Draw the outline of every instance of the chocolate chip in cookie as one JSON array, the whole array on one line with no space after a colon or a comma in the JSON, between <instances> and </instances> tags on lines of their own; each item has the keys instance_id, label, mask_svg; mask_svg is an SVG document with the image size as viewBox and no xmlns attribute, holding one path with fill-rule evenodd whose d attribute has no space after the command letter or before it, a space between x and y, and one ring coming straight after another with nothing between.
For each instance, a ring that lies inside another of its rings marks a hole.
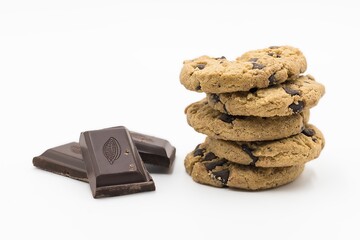
<instances>
[{"instance_id":1,"label":"chocolate chip in cookie","mask_svg":"<svg viewBox=\"0 0 360 240\"><path fill-rule=\"evenodd\" d=\"M220 159L222 160L208 162L204 163L205 167L208 171L210 171L214 169L218 166L220 166L224 165L227 161L224 159Z\"/></svg>"},{"instance_id":2,"label":"chocolate chip in cookie","mask_svg":"<svg viewBox=\"0 0 360 240\"><path fill-rule=\"evenodd\" d=\"M204 69L206 65L207 64L200 64L196 65L196 69L197 68L200 70Z\"/></svg>"},{"instance_id":3,"label":"chocolate chip in cookie","mask_svg":"<svg viewBox=\"0 0 360 240\"><path fill-rule=\"evenodd\" d=\"M276 84L276 80L277 81L275 77L275 74L273 74L268 78L269 81L269 85L273 85Z\"/></svg>"},{"instance_id":4,"label":"chocolate chip in cookie","mask_svg":"<svg viewBox=\"0 0 360 240\"><path fill-rule=\"evenodd\" d=\"M289 108L293 110L293 113L300 113L303 109L305 105L306 104L302 101L299 101L298 104L293 103L289 105Z\"/></svg>"},{"instance_id":5,"label":"chocolate chip in cookie","mask_svg":"<svg viewBox=\"0 0 360 240\"><path fill-rule=\"evenodd\" d=\"M205 149L201 149L200 147L200 143L199 145L197 145L193 153L194 158L196 156L203 156L205 151Z\"/></svg>"},{"instance_id":6,"label":"chocolate chip in cookie","mask_svg":"<svg viewBox=\"0 0 360 240\"><path fill-rule=\"evenodd\" d=\"M214 159L218 157L212 152L210 152L206 154L204 158L205 161L209 161Z\"/></svg>"},{"instance_id":7,"label":"chocolate chip in cookie","mask_svg":"<svg viewBox=\"0 0 360 240\"><path fill-rule=\"evenodd\" d=\"M284 88L283 86L284 91L290 95L292 96L299 95L300 97L300 91L296 90L290 88L285 86Z\"/></svg>"},{"instance_id":8,"label":"chocolate chip in cookie","mask_svg":"<svg viewBox=\"0 0 360 240\"><path fill-rule=\"evenodd\" d=\"M228 169L224 169L219 171L213 172L212 173L212 174L216 179L220 181L224 184L226 184L228 182L229 174L230 173Z\"/></svg>"},{"instance_id":9,"label":"chocolate chip in cookie","mask_svg":"<svg viewBox=\"0 0 360 240\"><path fill-rule=\"evenodd\" d=\"M265 66L263 64L255 63L257 62L252 62L253 66L252 69L263 69Z\"/></svg>"},{"instance_id":10,"label":"chocolate chip in cookie","mask_svg":"<svg viewBox=\"0 0 360 240\"><path fill-rule=\"evenodd\" d=\"M214 58L215 60L226 59L226 57L224 56L220 56L222 57Z\"/></svg>"},{"instance_id":11,"label":"chocolate chip in cookie","mask_svg":"<svg viewBox=\"0 0 360 240\"><path fill-rule=\"evenodd\" d=\"M219 119L223 121L224 122L228 123L232 123L236 118L233 116L223 113L219 116Z\"/></svg>"},{"instance_id":12,"label":"chocolate chip in cookie","mask_svg":"<svg viewBox=\"0 0 360 240\"><path fill-rule=\"evenodd\" d=\"M314 130L309 128L305 128L302 132L303 134L309 137L311 137L315 135L315 131Z\"/></svg>"}]
</instances>

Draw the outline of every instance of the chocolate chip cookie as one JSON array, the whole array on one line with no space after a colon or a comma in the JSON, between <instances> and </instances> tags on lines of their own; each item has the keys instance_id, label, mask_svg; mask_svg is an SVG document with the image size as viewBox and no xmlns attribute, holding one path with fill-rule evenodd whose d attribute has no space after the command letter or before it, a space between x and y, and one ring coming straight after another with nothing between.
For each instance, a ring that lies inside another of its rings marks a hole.
<instances>
[{"instance_id":1,"label":"chocolate chip cookie","mask_svg":"<svg viewBox=\"0 0 360 240\"><path fill-rule=\"evenodd\" d=\"M302 133L286 138L278 140L257 142L242 142L226 141L207 137L203 145L204 148L222 158L226 158L229 161L245 165L252 165L258 167L281 167L306 164L305 163L318 157L325 144L325 140L321 131L314 126L309 124L308 123Z\"/></svg>"},{"instance_id":2,"label":"chocolate chip cookie","mask_svg":"<svg viewBox=\"0 0 360 240\"><path fill-rule=\"evenodd\" d=\"M301 112L305 109L309 109L317 105L318 102L325 92L325 87L321 84L315 81L313 77L309 75L305 76L302 76L295 80L291 80L284 83L263 89L254 89L249 92L240 92L216 94L207 94L207 98L210 106L217 110L231 115L252 116L268 117L281 116L286 116Z\"/></svg>"},{"instance_id":3,"label":"chocolate chip cookie","mask_svg":"<svg viewBox=\"0 0 360 240\"><path fill-rule=\"evenodd\" d=\"M277 47L273 46L268 48L247 52L234 61L228 61L225 57L213 58L207 56L203 56L192 60L185 61L180 74L180 82L189 90L200 92L213 93L220 93L242 91L248 91L254 88L263 88L289 80L298 78L299 74L305 72L307 65L305 57L300 50L289 46L285 46Z\"/></svg>"},{"instance_id":4,"label":"chocolate chip cookie","mask_svg":"<svg viewBox=\"0 0 360 240\"><path fill-rule=\"evenodd\" d=\"M302 132L304 125L308 120L309 114L309 110L299 114L294 114L289 116L265 118L248 116L233 116L222 113L210 107L206 99L197 102L188 106L185 110L187 117L188 124L193 127L197 131L213 138L218 139L237 141L258 141L273 140L288 137Z\"/></svg>"},{"instance_id":5,"label":"chocolate chip cookie","mask_svg":"<svg viewBox=\"0 0 360 240\"><path fill-rule=\"evenodd\" d=\"M196 149L187 155L184 162L187 173L192 176L193 180L199 183L219 187L228 187L249 190L259 190L273 188L292 182L301 174L304 168L304 165L297 165L288 167L268 168L258 168L260 167L242 165L230 162L223 158L220 158L213 153L208 151L201 143Z\"/></svg>"}]
</instances>

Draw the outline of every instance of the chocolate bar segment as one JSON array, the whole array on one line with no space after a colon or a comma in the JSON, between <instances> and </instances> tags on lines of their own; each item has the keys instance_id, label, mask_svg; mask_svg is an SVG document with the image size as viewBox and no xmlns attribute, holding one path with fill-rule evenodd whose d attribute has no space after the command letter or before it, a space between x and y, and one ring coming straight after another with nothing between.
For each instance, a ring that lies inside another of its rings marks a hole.
<instances>
[{"instance_id":1,"label":"chocolate bar segment","mask_svg":"<svg viewBox=\"0 0 360 240\"><path fill-rule=\"evenodd\" d=\"M39 156L33 158L33 165L41 169L65 176L82 181L88 182L87 175L84 162L82 156L80 146L77 142L73 142L66 144L46 150L44 153Z\"/></svg>"},{"instance_id":2,"label":"chocolate bar segment","mask_svg":"<svg viewBox=\"0 0 360 240\"><path fill-rule=\"evenodd\" d=\"M117 127L117 128L89 131L81 133L79 142L81 147L82 154L87 172L87 175L94 198L129 194L146 191L151 191L155 190L155 185L146 170L139 154L134 144L128 131L125 127Z\"/></svg>"},{"instance_id":3,"label":"chocolate bar segment","mask_svg":"<svg viewBox=\"0 0 360 240\"><path fill-rule=\"evenodd\" d=\"M157 166L161 166L167 168L171 168L175 158L176 150L167 140L135 132L130 132L133 141L137 148L144 163L151 164Z\"/></svg>"}]
</instances>

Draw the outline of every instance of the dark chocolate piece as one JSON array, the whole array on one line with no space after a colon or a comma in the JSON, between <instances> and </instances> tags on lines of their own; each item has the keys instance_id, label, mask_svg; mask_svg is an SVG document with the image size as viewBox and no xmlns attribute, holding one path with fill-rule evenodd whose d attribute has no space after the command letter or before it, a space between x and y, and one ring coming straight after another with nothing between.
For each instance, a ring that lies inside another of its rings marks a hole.
<instances>
[{"instance_id":1,"label":"dark chocolate piece","mask_svg":"<svg viewBox=\"0 0 360 240\"><path fill-rule=\"evenodd\" d=\"M273 74L268 78L269 82L269 84L270 86L276 84L276 80L277 81L275 77L275 73Z\"/></svg>"},{"instance_id":2,"label":"dark chocolate piece","mask_svg":"<svg viewBox=\"0 0 360 240\"><path fill-rule=\"evenodd\" d=\"M176 148L170 144L170 142L164 139L159 138L135 132L130 132L131 137L144 163L167 168L171 168L175 159Z\"/></svg>"},{"instance_id":3,"label":"dark chocolate piece","mask_svg":"<svg viewBox=\"0 0 360 240\"><path fill-rule=\"evenodd\" d=\"M303 134L309 137L311 137L315 135L315 131L314 130L309 128L305 128L302 132Z\"/></svg>"},{"instance_id":4,"label":"dark chocolate piece","mask_svg":"<svg viewBox=\"0 0 360 240\"><path fill-rule=\"evenodd\" d=\"M77 142L74 142L52 148L47 150L39 156L33 158L33 165L41 169L82 181L88 182L87 175L84 162L82 156L80 146Z\"/></svg>"},{"instance_id":5,"label":"dark chocolate piece","mask_svg":"<svg viewBox=\"0 0 360 240\"><path fill-rule=\"evenodd\" d=\"M300 95L300 91L292 89L288 87L283 87L284 91L288 94L292 96L296 95Z\"/></svg>"},{"instance_id":6,"label":"dark chocolate piece","mask_svg":"<svg viewBox=\"0 0 360 240\"><path fill-rule=\"evenodd\" d=\"M224 165L227 161L225 159L221 159L217 161L206 162L205 165L204 163L206 169L209 171L213 170L215 167Z\"/></svg>"},{"instance_id":7,"label":"dark chocolate piece","mask_svg":"<svg viewBox=\"0 0 360 240\"><path fill-rule=\"evenodd\" d=\"M228 180L229 176L229 171L228 169L224 169L219 171L213 172L212 173L215 177L216 179L220 181L224 184L226 184Z\"/></svg>"},{"instance_id":8,"label":"dark chocolate piece","mask_svg":"<svg viewBox=\"0 0 360 240\"><path fill-rule=\"evenodd\" d=\"M279 46L270 46L269 49L275 49L279 48Z\"/></svg>"},{"instance_id":9,"label":"dark chocolate piece","mask_svg":"<svg viewBox=\"0 0 360 240\"><path fill-rule=\"evenodd\" d=\"M293 110L294 113L298 113L302 111L305 105L306 104L302 101L299 101L298 104L293 103L289 105L289 108Z\"/></svg>"},{"instance_id":10,"label":"dark chocolate piece","mask_svg":"<svg viewBox=\"0 0 360 240\"><path fill-rule=\"evenodd\" d=\"M256 165L254 164L258 161L258 157L254 156L252 152L254 150L252 149L245 144L242 144L241 147L243 151L249 155L252 160L251 166L252 165Z\"/></svg>"},{"instance_id":11,"label":"dark chocolate piece","mask_svg":"<svg viewBox=\"0 0 360 240\"><path fill-rule=\"evenodd\" d=\"M204 156L204 161L209 161L214 159L218 157L212 152L210 152L208 153Z\"/></svg>"},{"instance_id":12,"label":"dark chocolate piece","mask_svg":"<svg viewBox=\"0 0 360 240\"><path fill-rule=\"evenodd\" d=\"M224 56L220 56L222 57L215 58L215 60L226 59L226 57Z\"/></svg>"},{"instance_id":13,"label":"dark chocolate piece","mask_svg":"<svg viewBox=\"0 0 360 240\"><path fill-rule=\"evenodd\" d=\"M196 67L201 70L205 68L206 65L204 64L198 64Z\"/></svg>"},{"instance_id":14,"label":"dark chocolate piece","mask_svg":"<svg viewBox=\"0 0 360 240\"><path fill-rule=\"evenodd\" d=\"M102 197L123 195L147 191L154 191L155 187L154 183L146 170L139 154L131 138L129 131L124 127L117 127L115 128L90 131L81 133L79 142L87 173L87 175L92 192L94 198Z\"/></svg>"},{"instance_id":15,"label":"dark chocolate piece","mask_svg":"<svg viewBox=\"0 0 360 240\"><path fill-rule=\"evenodd\" d=\"M219 119L223 121L224 122L228 123L232 123L236 118L236 117L226 114L222 113L219 117Z\"/></svg>"},{"instance_id":16,"label":"dark chocolate piece","mask_svg":"<svg viewBox=\"0 0 360 240\"><path fill-rule=\"evenodd\" d=\"M252 62L253 67L251 68L254 69L263 69L265 66L263 64L255 63L257 62Z\"/></svg>"},{"instance_id":17,"label":"dark chocolate piece","mask_svg":"<svg viewBox=\"0 0 360 240\"><path fill-rule=\"evenodd\" d=\"M196 156L203 156L205 151L205 149L202 149L198 147L201 145L197 145L197 146L194 151L193 154L194 158Z\"/></svg>"}]
</instances>

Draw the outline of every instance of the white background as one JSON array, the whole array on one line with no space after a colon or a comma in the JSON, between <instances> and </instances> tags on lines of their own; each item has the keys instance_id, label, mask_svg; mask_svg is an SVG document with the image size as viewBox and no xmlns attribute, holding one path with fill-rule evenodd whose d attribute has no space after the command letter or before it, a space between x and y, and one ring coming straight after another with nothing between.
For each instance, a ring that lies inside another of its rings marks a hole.
<instances>
[{"instance_id":1,"label":"white background","mask_svg":"<svg viewBox=\"0 0 360 240\"><path fill-rule=\"evenodd\" d=\"M0 239L147 239L257 239L359 239L359 182L360 174L358 113L359 107L360 8L357 1L253 1L141 1L0 1L0 102L1 106L0 129L1 152L0 167ZM224 55L231 60L248 50L285 44L300 48L308 58L308 72L326 86L326 94L312 113L311 122L320 128L326 136L326 146L319 159L308 164L302 176L292 184L274 190L258 192L247 192L213 188L194 183L184 170L183 159L205 137L188 127L183 110L190 103L200 99L205 95L188 91L179 83L178 77L183 61L205 54L216 57ZM97 200L93 199L87 184L39 170L32 166L32 158L48 148L77 140L81 131L124 125L133 130L165 138L178 148L173 174L153 174L157 191Z\"/></svg>"}]
</instances>

